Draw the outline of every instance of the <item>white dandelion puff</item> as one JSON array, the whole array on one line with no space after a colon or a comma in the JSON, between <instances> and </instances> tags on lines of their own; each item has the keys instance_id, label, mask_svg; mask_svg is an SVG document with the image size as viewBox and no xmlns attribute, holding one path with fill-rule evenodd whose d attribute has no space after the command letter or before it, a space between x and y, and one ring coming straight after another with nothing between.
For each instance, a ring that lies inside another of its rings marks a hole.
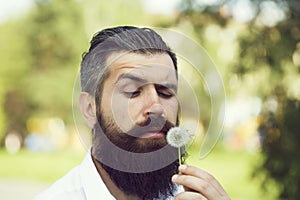
<instances>
[{"instance_id":1,"label":"white dandelion puff","mask_svg":"<svg viewBox=\"0 0 300 200\"><path fill-rule=\"evenodd\" d=\"M178 156L179 164L180 166L182 162L181 159L181 153L180 151L181 147L187 144L191 138L192 134L191 136L186 129L179 127L174 127L170 129L167 134L167 139L166 137L168 144L176 148L178 148Z\"/></svg>"},{"instance_id":2,"label":"white dandelion puff","mask_svg":"<svg viewBox=\"0 0 300 200\"><path fill-rule=\"evenodd\" d=\"M170 129L167 134L167 139L166 137L168 144L169 144L174 147L179 148L187 144L191 138L190 135L186 129L179 127L174 127Z\"/></svg>"}]
</instances>

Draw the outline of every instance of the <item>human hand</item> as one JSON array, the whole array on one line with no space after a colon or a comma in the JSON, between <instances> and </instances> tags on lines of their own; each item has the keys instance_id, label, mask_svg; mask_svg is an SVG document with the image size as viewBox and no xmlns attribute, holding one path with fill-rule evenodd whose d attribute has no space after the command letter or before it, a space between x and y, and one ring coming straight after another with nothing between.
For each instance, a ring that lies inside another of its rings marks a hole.
<instances>
[{"instance_id":1,"label":"human hand","mask_svg":"<svg viewBox=\"0 0 300 200\"><path fill-rule=\"evenodd\" d=\"M196 200L196 199L203 200L230 200L230 198L221 185L212 175L207 172L203 170L193 166L182 165L178 168L181 173L172 177L172 181L177 184L184 186L185 191L175 196L174 200L189 200L187 199Z\"/></svg>"}]
</instances>

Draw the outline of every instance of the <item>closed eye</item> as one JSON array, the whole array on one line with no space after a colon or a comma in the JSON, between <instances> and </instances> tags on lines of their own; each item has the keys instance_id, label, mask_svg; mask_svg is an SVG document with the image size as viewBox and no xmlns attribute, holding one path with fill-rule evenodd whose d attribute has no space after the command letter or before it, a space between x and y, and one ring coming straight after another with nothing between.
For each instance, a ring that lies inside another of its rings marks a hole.
<instances>
[{"instance_id":1,"label":"closed eye","mask_svg":"<svg viewBox=\"0 0 300 200\"><path fill-rule=\"evenodd\" d=\"M157 86L156 89L159 96L166 99L172 98L175 94L174 91L173 91L170 89L164 86Z\"/></svg>"},{"instance_id":2,"label":"closed eye","mask_svg":"<svg viewBox=\"0 0 300 200\"><path fill-rule=\"evenodd\" d=\"M159 90L158 95L163 98L168 99L174 96L175 95L171 92L164 91L160 91Z\"/></svg>"},{"instance_id":3,"label":"closed eye","mask_svg":"<svg viewBox=\"0 0 300 200\"><path fill-rule=\"evenodd\" d=\"M131 92L124 92L125 96L129 98L133 98L138 97L141 93L141 91L139 90Z\"/></svg>"},{"instance_id":4,"label":"closed eye","mask_svg":"<svg viewBox=\"0 0 300 200\"><path fill-rule=\"evenodd\" d=\"M162 85L160 84L156 84L155 86L157 93L160 97L165 99L169 99L175 96L177 91L177 86L172 84L166 84Z\"/></svg>"}]
</instances>

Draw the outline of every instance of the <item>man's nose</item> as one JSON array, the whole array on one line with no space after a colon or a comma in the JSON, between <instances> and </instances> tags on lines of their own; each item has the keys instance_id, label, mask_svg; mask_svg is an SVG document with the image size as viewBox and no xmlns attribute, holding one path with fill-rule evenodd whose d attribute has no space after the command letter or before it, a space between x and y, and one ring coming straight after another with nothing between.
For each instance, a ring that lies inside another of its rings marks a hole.
<instances>
[{"instance_id":1,"label":"man's nose","mask_svg":"<svg viewBox=\"0 0 300 200\"><path fill-rule=\"evenodd\" d=\"M164 112L164 109L160 101L160 98L155 88L152 88L152 89L148 91L146 96L145 97L145 110L144 114L147 116L162 116Z\"/></svg>"},{"instance_id":2,"label":"man's nose","mask_svg":"<svg viewBox=\"0 0 300 200\"><path fill-rule=\"evenodd\" d=\"M162 116L164 112L164 110L161 104L153 104L147 112L146 114L149 116Z\"/></svg>"}]
</instances>

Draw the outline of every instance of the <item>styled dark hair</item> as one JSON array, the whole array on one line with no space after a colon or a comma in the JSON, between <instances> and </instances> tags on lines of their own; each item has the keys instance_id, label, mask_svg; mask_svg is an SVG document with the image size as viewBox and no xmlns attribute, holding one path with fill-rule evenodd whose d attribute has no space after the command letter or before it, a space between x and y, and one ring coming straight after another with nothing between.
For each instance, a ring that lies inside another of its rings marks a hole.
<instances>
[{"instance_id":1,"label":"styled dark hair","mask_svg":"<svg viewBox=\"0 0 300 200\"><path fill-rule=\"evenodd\" d=\"M170 56L177 72L177 60L176 56L167 45L160 36L156 32L149 28L141 28L130 26L121 26L117 27L105 29L95 34L92 39L90 43L91 45L88 51L84 53L82 59L80 72L81 82L82 91L88 92L93 96L98 85L102 84L109 72L108 67L107 59L109 55L114 52L120 52L145 54L166 53Z\"/></svg>"}]
</instances>

